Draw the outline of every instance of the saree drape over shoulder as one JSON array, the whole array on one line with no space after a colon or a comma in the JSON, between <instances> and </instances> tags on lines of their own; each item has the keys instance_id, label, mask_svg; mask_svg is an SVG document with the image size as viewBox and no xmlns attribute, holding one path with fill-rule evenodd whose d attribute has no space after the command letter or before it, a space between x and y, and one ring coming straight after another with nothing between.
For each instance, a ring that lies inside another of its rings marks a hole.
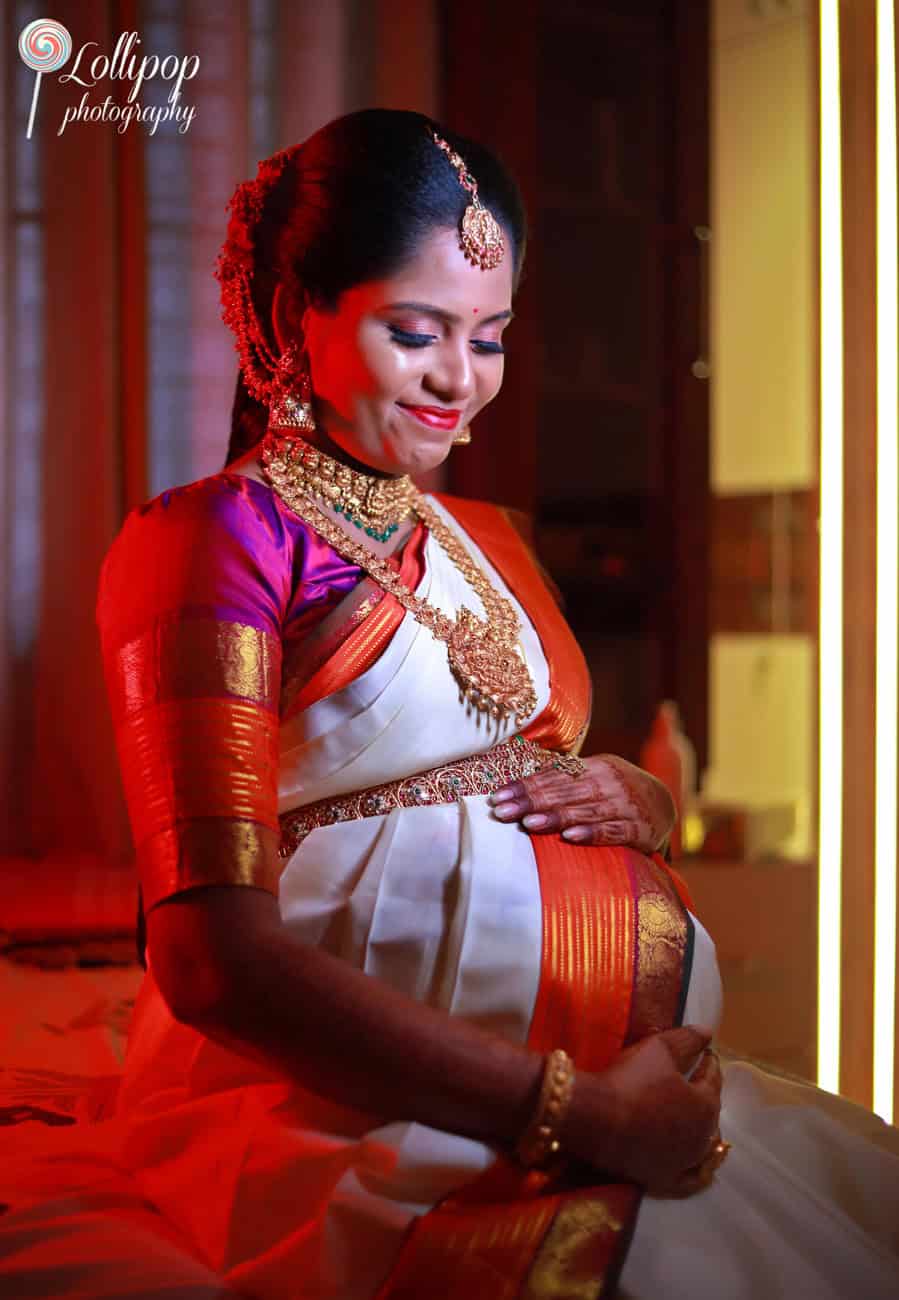
<instances>
[{"instance_id":1,"label":"saree drape over shoulder","mask_svg":"<svg viewBox=\"0 0 899 1300\"><path fill-rule=\"evenodd\" d=\"M310 806L483 755L514 736L516 727L465 708L439 641L339 556L261 482L227 472L163 494L129 516L105 563L97 612L145 906L199 884L226 883L276 892L287 930L415 998L541 1051L564 1046L582 1069L602 1069L624 1045L679 1022L718 1024L721 992L713 946L675 875L660 861L629 850L584 848L495 820L484 792L447 798L423 781L420 802L315 825L285 853L282 827ZM56 1176L76 1189L126 1179L204 1268L239 1294L260 1298L597 1297L615 1292L634 1297L889 1296L899 1289L899 1140L868 1112L738 1063L727 1066L722 1131L735 1147L712 1188L684 1202L644 1200L632 1185L524 1174L485 1144L406 1121L387 1124L286 1083L173 1019L154 982L150 950L115 1112L83 1132L50 1135L18 1166L15 1197L0 1174L0 1198L28 1214ZM588 670L531 556L502 511L482 503L430 498L491 580L516 606L538 704L520 731L551 750L570 750L583 733L590 705ZM449 615L464 605L481 614L480 599L421 525L396 560L408 585ZM327 633L309 653L309 633L320 624Z\"/></svg>"}]
</instances>

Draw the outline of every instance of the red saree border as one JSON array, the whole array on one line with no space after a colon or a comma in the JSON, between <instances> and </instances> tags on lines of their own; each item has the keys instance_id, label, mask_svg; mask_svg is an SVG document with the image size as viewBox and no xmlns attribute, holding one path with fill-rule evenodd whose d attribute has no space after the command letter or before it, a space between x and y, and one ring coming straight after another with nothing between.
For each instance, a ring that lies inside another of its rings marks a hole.
<instances>
[{"instance_id":1,"label":"red saree border","mask_svg":"<svg viewBox=\"0 0 899 1300\"><path fill-rule=\"evenodd\" d=\"M598 892L596 855L555 835L533 837L531 842L537 864L542 908L542 949L540 982L527 1042L533 1050L545 1053L562 1046L582 1069L597 1071L605 1068L624 1046L629 1021L635 962L636 906L627 859L629 851L611 848L603 851L602 890Z\"/></svg>"},{"instance_id":2,"label":"red saree border","mask_svg":"<svg viewBox=\"0 0 899 1300\"><path fill-rule=\"evenodd\" d=\"M296 693L292 693L283 721L322 699L344 688L374 664L386 648L407 612L393 596L385 592L371 611L359 622L357 613L348 620L351 630L334 652ZM399 568L399 576L411 589L417 587L423 573L426 532L422 524L410 534L404 546Z\"/></svg>"},{"instance_id":3,"label":"red saree border","mask_svg":"<svg viewBox=\"0 0 899 1300\"><path fill-rule=\"evenodd\" d=\"M550 673L550 698L546 708L522 730L527 737L552 749L573 750L582 738L589 722L592 694L592 682L586 661L560 610L555 598L543 580L538 562L507 512L503 508L486 502L465 499L440 493L435 497L471 537L501 576L531 619L542 645Z\"/></svg>"},{"instance_id":4,"label":"red saree border","mask_svg":"<svg viewBox=\"0 0 899 1300\"><path fill-rule=\"evenodd\" d=\"M278 719L268 708L234 698L194 698L169 700L132 713L116 733L119 759L135 844L139 848L144 840L181 822L204 817L247 819L277 829Z\"/></svg>"}]
</instances>

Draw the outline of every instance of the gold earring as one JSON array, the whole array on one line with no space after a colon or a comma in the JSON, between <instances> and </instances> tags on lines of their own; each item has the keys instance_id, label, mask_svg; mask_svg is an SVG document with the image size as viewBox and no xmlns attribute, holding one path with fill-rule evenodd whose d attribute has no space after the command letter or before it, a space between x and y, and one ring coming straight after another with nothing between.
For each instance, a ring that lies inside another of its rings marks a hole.
<instances>
[{"instance_id":1,"label":"gold earring","mask_svg":"<svg viewBox=\"0 0 899 1300\"><path fill-rule=\"evenodd\" d=\"M470 443L472 439L470 429L466 424L459 432L453 440L453 445L466 445Z\"/></svg>"},{"instance_id":2,"label":"gold earring","mask_svg":"<svg viewBox=\"0 0 899 1300\"><path fill-rule=\"evenodd\" d=\"M304 357L300 357L295 344L291 343L279 360L280 381L277 385L278 396L270 408L269 427L295 429L305 432L313 432L317 427L311 402L312 397L310 373Z\"/></svg>"}]
</instances>

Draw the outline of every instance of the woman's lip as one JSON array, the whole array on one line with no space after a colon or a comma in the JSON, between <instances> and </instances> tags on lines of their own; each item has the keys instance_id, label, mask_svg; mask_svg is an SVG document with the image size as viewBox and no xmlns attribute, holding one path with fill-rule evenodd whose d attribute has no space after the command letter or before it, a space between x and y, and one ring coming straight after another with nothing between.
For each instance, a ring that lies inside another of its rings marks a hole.
<instances>
[{"instance_id":1,"label":"woman's lip","mask_svg":"<svg viewBox=\"0 0 899 1300\"><path fill-rule=\"evenodd\" d=\"M457 410L446 411L439 408L418 407L397 403L400 408L406 411L423 424L429 427L450 430L457 425L461 412Z\"/></svg>"}]
</instances>

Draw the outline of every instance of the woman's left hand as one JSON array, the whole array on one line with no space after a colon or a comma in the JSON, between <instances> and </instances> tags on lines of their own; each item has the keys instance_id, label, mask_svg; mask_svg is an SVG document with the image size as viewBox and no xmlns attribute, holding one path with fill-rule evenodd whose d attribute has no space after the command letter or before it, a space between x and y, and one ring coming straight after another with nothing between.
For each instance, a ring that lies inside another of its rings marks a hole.
<instances>
[{"instance_id":1,"label":"woman's left hand","mask_svg":"<svg viewBox=\"0 0 899 1300\"><path fill-rule=\"evenodd\" d=\"M648 773L616 755L596 755L583 760L586 772L576 777L555 768L549 768L509 784L489 796L495 818L505 822L520 820L525 829L534 833L561 833L566 840L584 845L627 845L648 854L658 851L666 841L676 820L675 802L666 786Z\"/></svg>"}]
</instances>

